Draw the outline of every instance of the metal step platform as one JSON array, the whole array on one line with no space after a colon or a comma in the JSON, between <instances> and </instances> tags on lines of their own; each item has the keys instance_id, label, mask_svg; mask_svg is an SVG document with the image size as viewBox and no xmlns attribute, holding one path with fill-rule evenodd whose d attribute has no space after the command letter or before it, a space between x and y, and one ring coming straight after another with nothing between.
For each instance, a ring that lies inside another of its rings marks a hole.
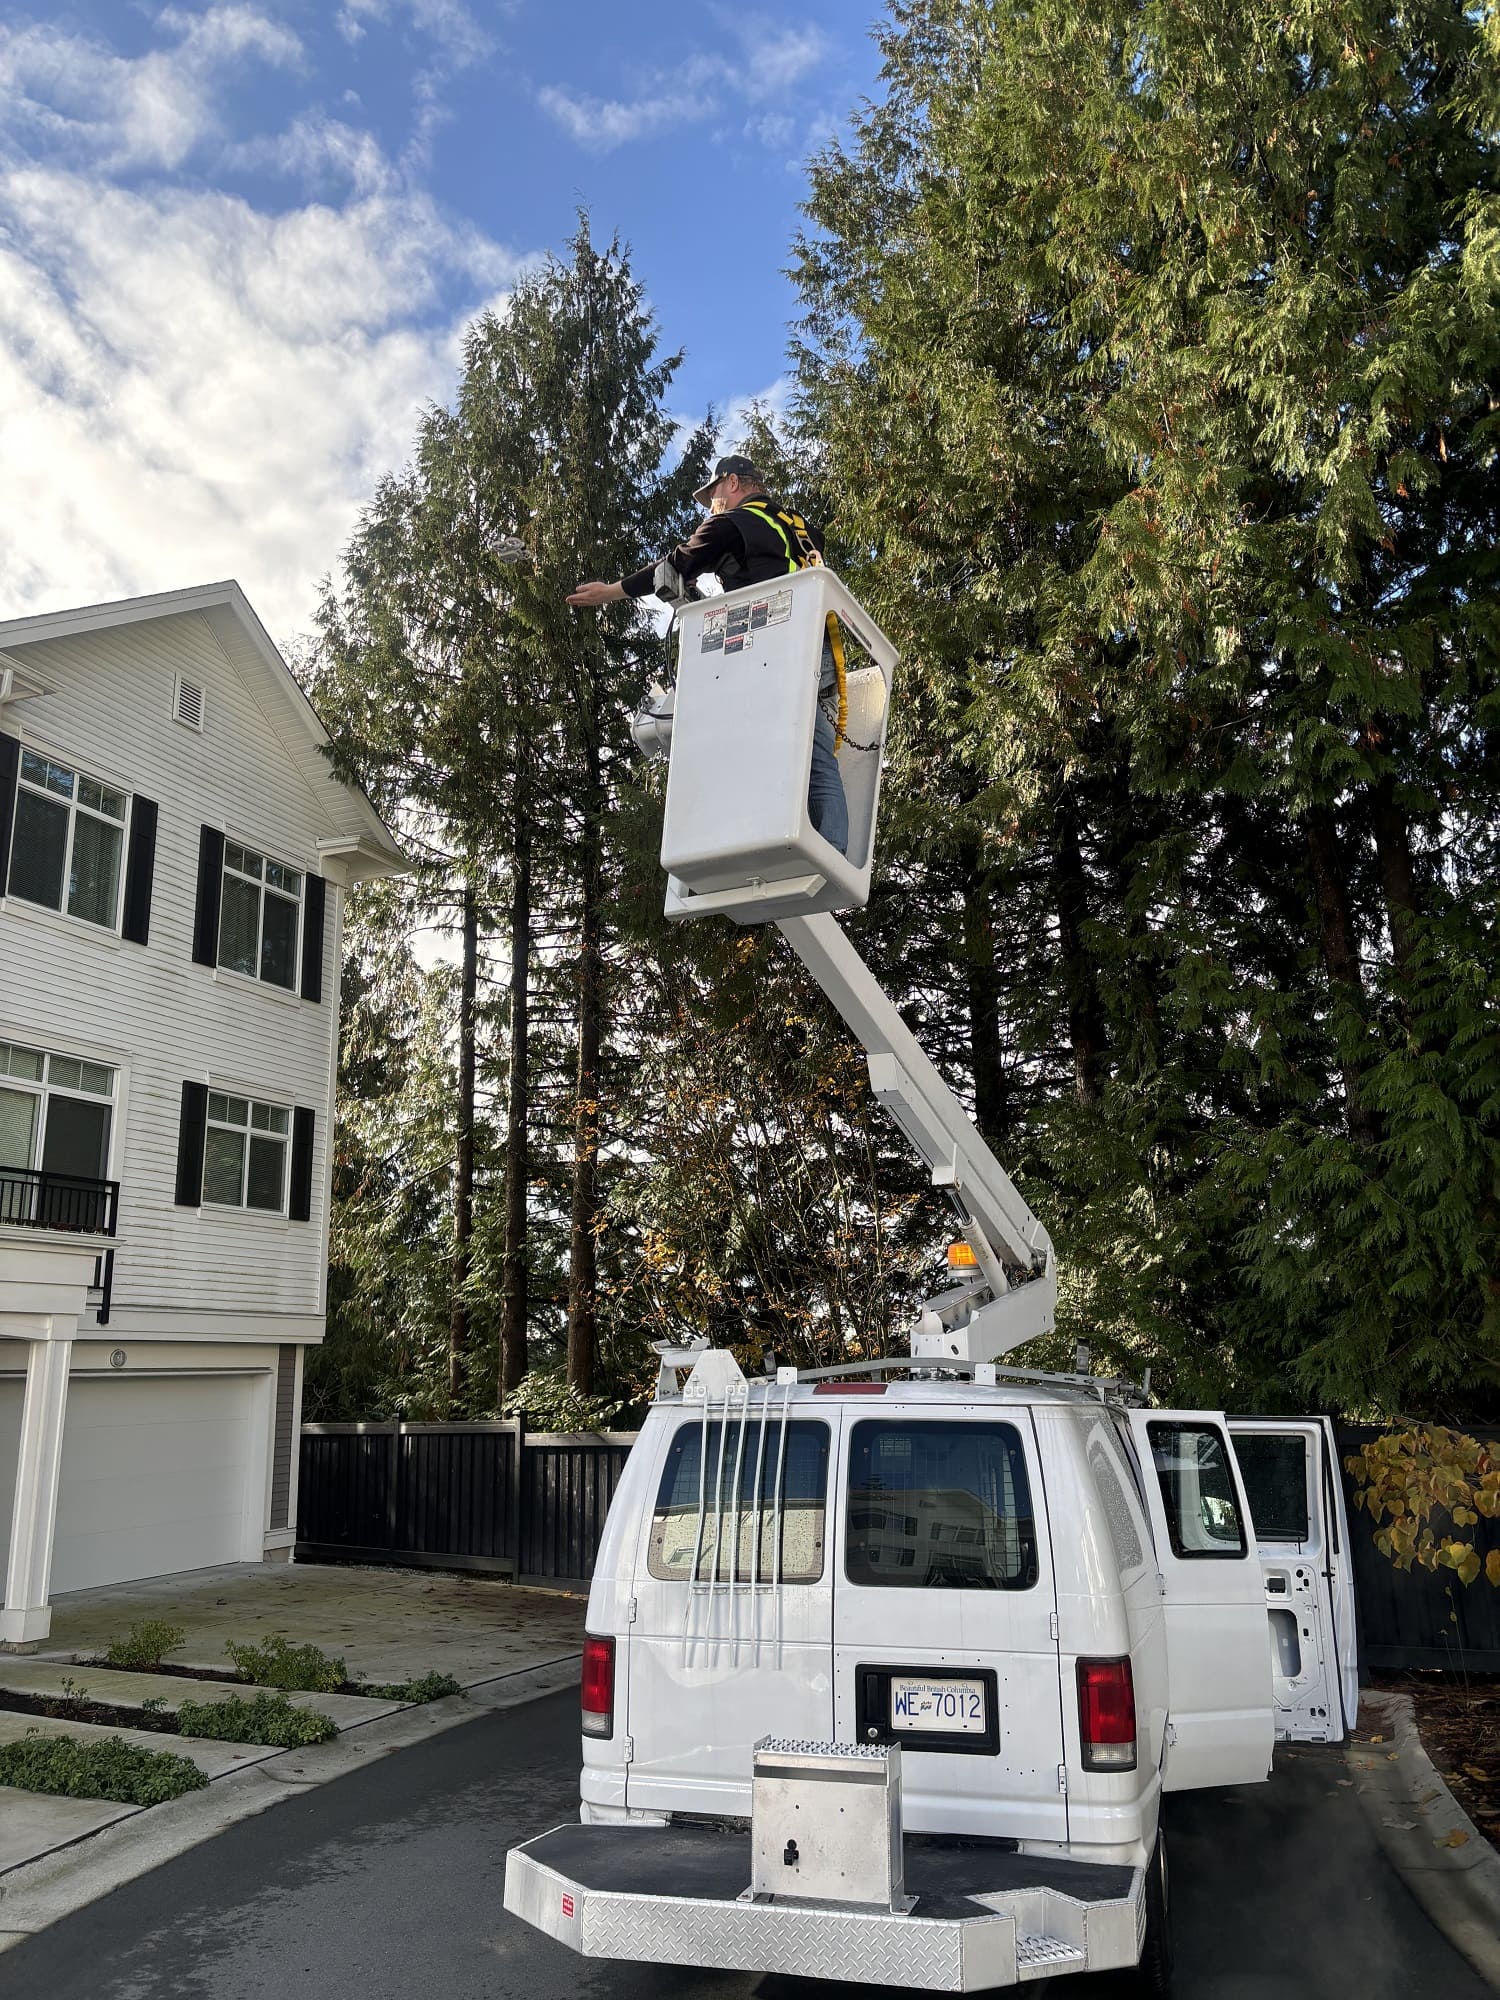
<instances>
[{"instance_id":1,"label":"metal step platform","mask_svg":"<svg viewBox=\"0 0 1500 2000\"><path fill-rule=\"evenodd\" d=\"M914 1901L911 1909L749 1897L752 1863L750 1831L689 1826L647 1827L572 1824L559 1827L514 1849L507 1858L505 1908L585 1956L783 1974L956 1992L987 1990L1070 1972L1132 1967L1138 1960L1145 1919L1143 1870L1020 1855L997 1844L908 1835L905 1845L905 1886Z\"/></svg>"}]
</instances>

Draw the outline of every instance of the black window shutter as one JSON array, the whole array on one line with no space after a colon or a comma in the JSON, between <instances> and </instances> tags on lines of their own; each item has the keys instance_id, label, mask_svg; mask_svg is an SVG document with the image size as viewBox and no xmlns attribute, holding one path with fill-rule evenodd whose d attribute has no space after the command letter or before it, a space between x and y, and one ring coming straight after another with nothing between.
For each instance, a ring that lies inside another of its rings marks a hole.
<instances>
[{"instance_id":1,"label":"black window shutter","mask_svg":"<svg viewBox=\"0 0 1500 2000\"><path fill-rule=\"evenodd\" d=\"M300 992L302 998L315 1003L321 1002L325 928L326 886L324 879L314 875L305 877L305 899Z\"/></svg>"},{"instance_id":2,"label":"black window shutter","mask_svg":"<svg viewBox=\"0 0 1500 2000\"><path fill-rule=\"evenodd\" d=\"M208 1095L207 1084L185 1080L182 1086L175 1200L177 1205L195 1207L201 1206Z\"/></svg>"},{"instance_id":3,"label":"black window shutter","mask_svg":"<svg viewBox=\"0 0 1500 2000\"><path fill-rule=\"evenodd\" d=\"M221 831L205 825L201 830L193 951L193 960L199 964L216 965L217 959L225 840Z\"/></svg>"},{"instance_id":4,"label":"black window shutter","mask_svg":"<svg viewBox=\"0 0 1500 2000\"><path fill-rule=\"evenodd\" d=\"M0 732L0 895L4 895L7 881L18 778L20 744L17 738Z\"/></svg>"},{"instance_id":5,"label":"black window shutter","mask_svg":"<svg viewBox=\"0 0 1500 2000\"><path fill-rule=\"evenodd\" d=\"M126 940L144 946L148 943L152 898L158 815L156 803L137 794L132 800L125 882L122 933Z\"/></svg>"},{"instance_id":6,"label":"black window shutter","mask_svg":"<svg viewBox=\"0 0 1500 2000\"><path fill-rule=\"evenodd\" d=\"M310 1108L296 1107L293 1114L288 1215L291 1220L305 1222L311 1220L313 1159L315 1112Z\"/></svg>"}]
</instances>

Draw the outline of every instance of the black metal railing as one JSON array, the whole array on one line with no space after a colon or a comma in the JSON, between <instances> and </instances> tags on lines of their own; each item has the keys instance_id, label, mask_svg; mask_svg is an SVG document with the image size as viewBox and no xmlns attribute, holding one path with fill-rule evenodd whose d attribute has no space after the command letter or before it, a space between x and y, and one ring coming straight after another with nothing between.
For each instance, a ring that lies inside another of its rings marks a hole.
<instances>
[{"instance_id":1,"label":"black metal railing","mask_svg":"<svg viewBox=\"0 0 1500 2000\"><path fill-rule=\"evenodd\" d=\"M0 1225L6 1224L109 1236L115 1236L119 1189L119 1182L62 1174L47 1170L0 1167Z\"/></svg>"}]
</instances>

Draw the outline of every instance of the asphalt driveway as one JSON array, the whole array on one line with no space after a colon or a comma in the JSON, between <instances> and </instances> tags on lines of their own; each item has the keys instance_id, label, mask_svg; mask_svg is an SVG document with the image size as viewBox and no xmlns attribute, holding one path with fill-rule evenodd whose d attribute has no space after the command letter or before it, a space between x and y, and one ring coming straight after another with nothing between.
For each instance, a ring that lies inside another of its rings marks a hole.
<instances>
[{"instance_id":1,"label":"asphalt driveway","mask_svg":"<svg viewBox=\"0 0 1500 2000\"><path fill-rule=\"evenodd\" d=\"M5 2000L402 2000L417 1992L447 2000L569 2000L577 1994L646 2000L834 2000L813 1982L586 1962L507 1916L500 1905L505 1851L513 1842L576 1814L577 1695L567 1693L482 1718L247 1820L15 1948L0 1960ZM1326 2000L1341 1993L1382 2000L1486 2000L1490 1990L1435 1930L1384 1858L1356 1801L1341 1751L1283 1751L1270 1786L1174 1799L1170 1805L1180 2000ZM1125 1989L1113 1979L1047 1981L1050 2000L1108 2000Z\"/></svg>"}]
</instances>

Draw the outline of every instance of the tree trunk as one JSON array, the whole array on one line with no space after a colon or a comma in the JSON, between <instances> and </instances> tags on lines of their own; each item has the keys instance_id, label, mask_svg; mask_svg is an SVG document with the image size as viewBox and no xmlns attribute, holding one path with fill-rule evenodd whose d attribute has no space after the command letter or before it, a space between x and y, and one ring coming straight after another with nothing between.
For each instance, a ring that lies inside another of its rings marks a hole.
<instances>
[{"instance_id":1,"label":"tree trunk","mask_svg":"<svg viewBox=\"0 0 1500 2000\"><path fill-rule=\"evenodd\" d=\"M518 1386L528 1368L528 1191L530 1172L529 1139L529 983L532 851L528 773L518 770L512 857L513 865L510 919L509 1048L505 1183L505 1208L499 1389L501 1401Z\"/></svg>"},{"instance_id":2,"label":"tree trunk","mask_svg":"<svg viewBox=\"0 0 1500 2000\"><path fill-rule=\"evenodd\" d=\"M1395 779L1388 771L1377 783L1373 792L1373 822L1377 857L1391 939L1393 960L1398 972L1405 969L1410 959L1418 905L1408 820L1395 798Z\"/></svg>"},{"instance_id":3,"label":"tree trunk","mask_svg":"<svg viewBox=\"0 0 1500 2000\"><path fill-rule=\"evenodd\" d=\"M593 1392L597 1337L597 1160L600 1127L599 1070L603 1002L601 945L602 827L602 790L598 731L592 714L585 719L585 774L580 879L579 1005L575 1105L568 1328L568 1382L583 1396Z\"/></svg>"},{"instance_id":4,"label":"tree trunk","mask_svg":"<svg viewBox=\"0 0 1500 2000\"><path fill-rule=\"evenodd\" d=\"M1093 972L1082 942L1081 929L1087 914L1086 883L1076 818L1068 806L1059 806L1057 818L1057 909L1076 1097L1080 1104L1093 1105L1099 1102L1107 1043L1105 1025Z\"/></svg>"},{"instance_id":5,"label":"tree trunk","mask_svg":"<svg viewBox=\"0 0 1500 2000\"><path fill-rule=\"evenodd\" d=\"M1009 1122L1001 1033L1000 980L995 955L993 892L989 875L980 862L977 845L969 843L965 845L963 929L969 1024L970 1058L974 1085L976 1122L983 1136L992 1143L1004 1138Z\"/></svg>"},{"instance_id":6,"label":"tree trunk","mask_svg":"<svg viewBox=\"0 0 1500 2000\"><path fill-rule=\"evenodd\" d=\"M1310 808L1304 819L1319 922L1322 953L1331 984L1342 991L1344 999L1362 1016L1365 997L1362 972L1344 862L1332 810L1324 805ZM1373 1117L1363 1103L1359 1066L1349 1055L1341 1054L1340 1060L1346 1105L1346 1120L1350 1135L1363 1144L1371 1144L1376 1136Z\"/></svg>"},{"instance_id":7,"label":"tree trunk","mask_svg":"<svg viewBox=\"0 0 1500 2000\"><path fill-rule=\"evenodd\" d=\"M475 1090L476 1080L475 1033L478 945L477 901L472 883L466 880L463 891L462 950L459 1025L458 1121L455 1184L454 1237L449 1319L449 1395L457 1401L465 1387L470 1330L467 1289L472 1267Z\"/></svg>"}]
</instances>

